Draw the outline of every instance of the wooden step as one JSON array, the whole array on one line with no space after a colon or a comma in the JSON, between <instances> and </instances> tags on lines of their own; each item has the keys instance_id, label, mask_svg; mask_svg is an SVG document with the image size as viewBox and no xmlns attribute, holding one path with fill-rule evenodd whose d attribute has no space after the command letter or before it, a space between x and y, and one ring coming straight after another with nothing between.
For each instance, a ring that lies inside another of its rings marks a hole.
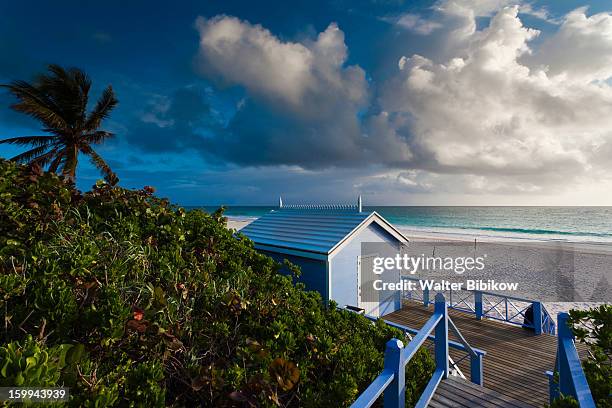
<instances>
[{"instance_id":1,"label":"wooden step","mask_svg":"<svg viewBox=\"0 0 612 408\"><path fill-rule=\"evenodd\" d=\"M428 407L437 408L473 408L477 407L492 408L502 407L505 408L534 408L534 406L499 393L493 390L483 387L478 386L465 380L455 377L450 377L441 382L432 399Z\"/></svg>"}]
</instances>

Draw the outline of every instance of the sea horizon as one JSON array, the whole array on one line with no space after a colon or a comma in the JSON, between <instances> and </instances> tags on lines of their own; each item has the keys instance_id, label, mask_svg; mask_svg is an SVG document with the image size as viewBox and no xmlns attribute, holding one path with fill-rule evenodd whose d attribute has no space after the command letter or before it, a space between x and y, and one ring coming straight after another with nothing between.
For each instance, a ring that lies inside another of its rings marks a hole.
<instances>
[{"instance_id":1,"label":"sea horizon","mask_svg":"<svg viewBox=\"0 0 612 408\"><path fill-rule=\"evenodd\" d=\"M377 212L401 229L417 232L505 239L523 239L528 240L604 244L612 244L612 207L608 206L364 206L364 210ZM278 206L226 206L225 215L234 220L253 220L272 210L278 209ZM221 206L185 206L190 209L199 208L212 212Z\"/></svg>"}]
</instances>

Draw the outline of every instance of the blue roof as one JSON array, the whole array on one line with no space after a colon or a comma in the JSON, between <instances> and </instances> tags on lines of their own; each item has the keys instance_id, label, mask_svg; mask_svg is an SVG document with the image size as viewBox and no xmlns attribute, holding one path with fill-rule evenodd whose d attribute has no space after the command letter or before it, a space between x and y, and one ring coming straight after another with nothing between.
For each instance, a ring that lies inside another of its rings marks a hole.
<instances>
[{"instance_id":1,"label":"blue roof","mask_svg":"<svg viewBox=\"0 0 612 408\"><path fill-rule=\"evenodd\" d=\"M373 213L349 209L299 209L281 208L264 215L239 231L261 246L273 247L325 254L329 254L332 249Z\"/></svg>"}]
</instances>

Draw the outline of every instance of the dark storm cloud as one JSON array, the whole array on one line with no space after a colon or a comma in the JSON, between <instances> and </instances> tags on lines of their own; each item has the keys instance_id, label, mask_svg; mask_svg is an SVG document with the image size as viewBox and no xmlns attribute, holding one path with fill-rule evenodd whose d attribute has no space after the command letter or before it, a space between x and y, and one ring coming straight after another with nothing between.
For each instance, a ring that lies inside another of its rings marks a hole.
<instances>
[{"instance_id":1,"label":"dark storm cloud","mask_svg":"<svg viewBox=\"0 0 612 408\"><path fill-rule=\"evenodd\" d=\"M261 195L272 196L284 185L291 185L291 194L342 199L341 189L366 191L383 196L454 192L531 193L576 188L609 177L612 130L612 93L609 79L612 54L609 36L612 18L603 5L574 11L540 33L527 28L542 28L543 20L525 19L527 2L516 0L451 0L404 2L393 0L266 2L189 2L152 7L143 14L141 5L111 0L103 5L88 3L76 8L69 4L41 3L36 14L27 14L28 4L9 1L0 16L0 80L27 79L44 70L46 61L79 66L90 74L96 87L112 83L121 102L104 126L118 135L102 147L104 156L120 170L121 181L139 186L161 178L165 190L175 197L194 197L207 202L202 191L215 190L215 197L256 202ZM0 136L38 129L38 125L23 115L0 108ZM531 14L541 13L540 2L531 2ZM10 99L0 95L0 105L9 106ZM92 168L88 177L98 179L98 172ZM135 29L134 20L148 30ZM13 153L0 146L2 156ZM571 10L553 13L560 18ZM522 2L518 9L504 6ZM549 3L551 13L560 5Z\"/></svg>"},{"instance_id":2,"label":"dark storm cloud","mask_svg":"<svg viewBox=\"0 0 612 408\"><path fill-rule=\"evenodd\" d=\"M155 153L172 151L180 152L186 149L202 149L204 140L202 133L211 128L213 121L210 106L198 88L181 88L169 96L155 95L151 97L144 111L127 123L126 141L145 152Z\"/></svg>"},{"instance_id":3,"label":"dark storm cloud","mask_svg":"<svg viewBox=\"0 0 612 408\"><path fill-rule=\"evenodd\" d=\"M520 19L518 6L504 7L512 1L445 0L437 3L437 11L428 17L417 16L405 23L417 27L421 37L435 36L437 41L446 45L423 56L417 54L400 58L394 75L382 84L366 81L362 68L346 64L348 52L342 31L334 22L314 38L300 42L284 41L265 28L230 16L220 16L210 19L198 19L196 26L200 34L200 47L197 61L203 74L210 78L222 77L223 82L244 87L250 97L230 122L225 131L207 140L207 151L239 165L296 165L309 169L379 165L392 169L416 169L442 174L459 174L498 178L499 184L484 179L477 182L498 191L511 190L513 176L521 186L523 176L532 176L533 190L547 186L548 174L563 172L568 179L587 170L585 163L593 154L593 147L612 135L603 107L609 108L608 90L591 83L578 84L583 79L574 74L569 82L529 67L522 59L540 32L525 26ZM580 37L582 31L592 33L590 25L612 22L610 14L603 14L584 20L584 10L578 10L567 17L585 24L584 28L562 24L559 33L564 38ZM554 120L560 110L549 106L550 99L573 115L571 120ZM572 136L578 128L589 129L579 141ZM478 16L491 16L485 27L478 28ZM609 40L600 38L601 50L607 50ZM599 103L586 102L587 95Z\"/></svg>"},{"instance_id":4,"label":"dark storm cloud","mask_svg":"<svg viewBox=\"0 0 612 408\"><path fill-rule=\"evenodd\" d=\"M311 121L290 115L284 115L263 105L248 101L234 116L225 132L216 134L206 145L208 151L213 154L242 165L266 165L293 164L308 168L319 168L334 165L343 167L356 165L355 161L361 157L360 131L354 116L341 112L327 120Z\"/></svg>"},{"instance_id":5,"label":"dark storm cloud","mask_svg":"<svg viewBox=\"0 0 612 408\"><path fill-rule=\"evenodd\" d=\"M369 86L362 67L346 64L348 52L343 32L334 22L315 37L299 42L283 41L263 27L229 16L220 16L209 20L201 18L195 24L200 34L200 51L196 62L202 73L211 78L222 77L224 84L244 86L249 96L241 105L223 132L214 132L212 138L206 142L206 150L228 161L242 165L296 165L311 169L333 167L358 167L373 163L408 160L411 156L408 145L400 142L397 132L386 132L387 120L373 121L366 113L370 103Z\"/></svg>"},{"instance_id":6,"label":"dark storm cloud","mask_svg":"<svg viewBox=\"0 0 612 408\"><path fill-rule=\"evenodd\" d=\"M32 58L26 53L26 49L22 43L18 40L15 32L11 32L7 27L0 28L0 84L8 84L14 80L29 80L36 70L44 69L46 65L39 61ZM9 106L15 103L15 99L11 96L6 88L0 88L0 125L8 126L12 126L24 129L39 129L40 127L36 122L27 116L9 109ZM1 134L0 138L4 138Z\"/></svg>"}]
</instances>

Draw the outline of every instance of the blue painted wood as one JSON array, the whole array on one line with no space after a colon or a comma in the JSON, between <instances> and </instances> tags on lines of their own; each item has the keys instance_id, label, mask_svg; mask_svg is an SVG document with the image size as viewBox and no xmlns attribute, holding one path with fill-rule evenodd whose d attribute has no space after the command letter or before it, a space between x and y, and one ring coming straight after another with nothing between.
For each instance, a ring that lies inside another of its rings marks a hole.
<instances>
[{"instance_id":1,"label":"blue painted wood","mask_svg":"<svg viewBox=\"0 0 612 408\"><path fill-rule=\"evenodd\" d=\"M444 377L444 370L436 369L426 387L420 397L418 401L415 405L415 408L426 408L431 400L439 384Z\"/></svg>"},{"instance_id":2,"label":"blue painted wood","mask_svg":"<svg viewBox=\"0 0 612 408\"><path fill-rule=\"evenodd\" d=\"M543 310L541 302L537 301L536 301L532 303L533 317L534 322L533 320L534 331L536 335L541 335L542 333L542 326Z\"/></svg>"},{"instance_id":3,"label":"blue painted wood","mask_svg":"<svg viewBox=\"0 0 612 408\"><path fill-rule=\"evenodd\" d=\"M480 292L484 295L488 295L500 297L503 297L507 299L529 303L533 302L533 300L514 296L506 295L502 295L498 293L485 291L478 291Z\"/></svg>"},{"instance_id":4,"label":"blue painted wood","mask_svg":"<svg viewBox=\"0 0 612 408\"><path fill-rule=\"evenodd\" d=\"M469 309L455 305L449 303L449 308L462 312L474 314L479 321L483 317L495 320L503 321L512 324L536 329L534 324L527 324L523 321L515 321L511 319L519 315L509 316L508 311L508 302L513 300L533 304L537 302L522 298L504 295L491 292L473 290L474 298L474 310ZM540 309L540 320L538 324L539 334L544 333L555 335L556 329L555 323L548 312L540 302L537 307ZM486 314L492 309L486 310L483 309L483 295L494 296L501 299L498 304L505 303L505 316L501 317ZM430 293L424 288L423 293L424 304L427 306L429 303ZM417 281L421 279L408 276L401 276L402 280ZM452 301L452 290L450 290L450 298Z\"/></svg>"},{"instance_id":5,"label":"blue painted wood","mask_svg":"<svg viewBox=\"0 0 612 408\"><path fill-rule=\"evenodd\" d=\"M387 342L385 351L384 370L393 372L394 376L393 380L384 392L384 407L393 407L404 408L405 404L405 360L402 352L404 345L399 339L392 339Z\"/></svg>"},{"instance_id":6,"label":"blue painted wood","mask_svg":"<svg viewBox=\"0 0 612 408\"><path fill-rule=\"evenodd\" d=\"M436 312L430 318L421 329L413 338L408 345L403 351L405 361L409 361L425 341L429 338L429 335L433 329L434 330L436 326L443 316Z\"/></svg>"},{"instance_id":7,"label":"blue painted wood","mask_svg":"<svg viewBox=\"0 0 612 408\"><path fill-rule=\"evenodd\" d=\"M422 344L429 338L431 332L435 330L434 346L436 361L436 368L433 375L417 403L416 407L423 408L427 406L434 394L441 380L448 377L449 372L448 365L448 352L449 348L448 331L448 309L443 294L437 293L435 301L434 313L421 329L404 349L401 340L393 339L388 342L385 354L385 364L383 373L387 373L385 378L394 377L390 382L380 378L382 374L367 388L350 407L355 408L370 407L382 392L384 392L384 408L405 408L405 382L404 373L406 365Z\"/></svg>"},{"instance_id":8,"label":"blue painted wood","mask_svg":"<svg viewBox=\"0 0 612 408\"><path fill-rule=\"evenodd\" d=\"M483 315L483 305L482 292L478 291L474 291L475 305L475 312L477 320L481 320Z\"/></svg>"},{"instance_id":9,"label":"blue painted wood","mask_svg":"<svg viewBox=\"0 0 612 408\"><path fill-rule=\"evenodd\" d=\"M328 259L327 255L297 250L293 249L285 248L270 246L259 244L255 244L254 246L257 250L266 252L271 253L277 253L281 254L292 255L304 258L326 261Z\"/></svg>"},{"instance_id":10,"label":"blue painted wood","mask_svg":"<svg viewBox=\"0 0 612 408\"><path fill-rule=\"evenodd\" d=\"M242 229L240 233L245 235L257 244L304 251L314 253L326 254L369 216L372 212L359 212L355 210L314 209L308 208L292 209L285 208L267 213Z\"/></svg>"},{"instance_id":11,"label":"blue painted wood","mask_svg":"<svg viewBox=\"0 0 612 408\"><path fill-rule=\"evenodd\" d=\"M448 342L449 348L452 348L463 351L470 354L471 367L470 374L470 381L480 386L484 386L483 359L486 354L484 350L477 349L470 346L469 348L463 344L449 339ZM399 329L406 333L414 334L418 334L419 330L404 326L388 320L383 320L386 324ZM430 334L426 338L431 341L435 341L435 336ZM379 319L371 316L365 315L364 316L373 321L377 321Z\"/></svg>"},{"instance_id":12,"label":"blue painted wood","mask_svg":"<svg viewBox=\"0 0 612 408\"><path fill-rule=\"evenodd\" d=\"M443 294L437 293L435 302L434 313L413 338L405 349L400 340L393 339L388 342L385 352L385 367L383 371L357 399L350 407L355 408L362 408L371 406L384 391L384 408L404 408L406 391L404 373L407 364L421 346L430 336L431 332L435 330L434 346L436 361L436 369L420 397L415 407L423 408L428 405L442 380L448 377L448 349L450 343L448 339L448 308ZM479 357L479 365L475 365L477 371L474 375L479 378L482 385L482 357L485 353L481 351L476 352L472 348L472 353Z\"/></svg>"},{"instance_id":13,"label":"blue painted wood","mask_svg":"<svg viewBox=\"0 0 612 408\"><path fill-rule=\"evenodd\" d=\"M434 315L438 315L441 316L439 321L436 325L435 330L435 346L434 344L435 354L436 370L443 370L443 378L447 378L449 371L448 358L449 354L448 339L448 310L446 306L446 302L444 297L441 293L437 293L435 298Z\"/></svg>"},{"instance_id":14,"label":"blue painted wood","mask_svg":"<svg viewBox=\"0 0 612 408\"><path fill-rule=\"evenodd\" d=\"M478 353L470 356L470 376L471 382L480 386L484 386L483 362L483 355Z\"/></svg>"},{"instance_id":15,"label":"blue painted wood","mask_svg":"<svg viewBox=\"0 0 612 408\"><path fill-rule=\"evenodd\" d=\"M554 373L551 371L546 371L545 375L546 374L549 380L549 401L552 405L554 399L555 399L559 397L559 389L558 384L555 380L554 377Z\"/></svg>"},{"instance_id":16,"label":"blue painted wood","mask_svg":"<svg viewBox=\"0 0 612 408\"><path fill-rule=\"evenodd\" d=\"M302 272L299 281L305 283L307 289L318 291L325 301L333 300L342 306L359 306L358 297L357 261L363 242L378 242L398 245L406 239L376 213L358 211L358 206L283 206L260 217L237 233L238 238L243 235L253 240L255 248L281 262L286 258L301 268ZM395 311L401 308L401 297L399 293L388 296L371 309L376 307L376 314L381 316ZM356 228L371 220L375 220L357 233Z\"/></svg>"},{"instance_id":17,"label":"blue painted wood","mask_svg":"<svg viewBox=\"0 0 612 408\"><path fill-rule=\"evenodd\" d=\"M560 394L573 396L578 402L581 408L595 408L595 404L588 384L582 368L581 362L574 343L574 337L569 326L568 321L569 317L568 313L558 313L558 336L557 359L557 368L559 376L559 390Z\"/></svg>"},{"instance_id":18,"label":"blue painted wood","mask_svg":"<svg viewBox=\"0 0 612 408\"><path fill-rule=\"evenodd\" d=\"M393 327L395 327L405 332L409 333L413 335L418 334L420 330L401 325L397 323L387 320L382 320L387 324ZM453 340L448 339L449 348L452 348L469 353L470 351L462 344ZM473 351L476 355L480 355L482 357L486 356L486 351L477 348L471 347L471 351ZM373 321L377 321L378 318L366 315L364 316ZM427 339L431 341L435 341L435 336L430 334Z\"/></svg>"},{"instance_id":19,"label":"blue painted wood","mask_svg":"<svg viewBox=\"0 0 612 408\"><path fill-rule=\"evenodd\" d=\"M325 261L301 257L285 254L280 254L273 252L261 251L272 258L276 261L282 264L285 259L300 267L302 272L298 278L295 278L295 281L305 284L307 290L311 290L318 291L326 302L328 298L327 270ZM279 271L284 274L288 274L291 272L283 265Z\"/></svg>"},{"instance_id":20,"label":"blue painted wood","mask_svg":"<svg viewBox=\"0 0 612 408\"><path fill-rule=\"evenodd\" d=\"M368 387L358 398L351 406L351 408L367 408L371 407L394 379L394 373L390 371L384 370Z\"/></svg>"}]
</instances>

